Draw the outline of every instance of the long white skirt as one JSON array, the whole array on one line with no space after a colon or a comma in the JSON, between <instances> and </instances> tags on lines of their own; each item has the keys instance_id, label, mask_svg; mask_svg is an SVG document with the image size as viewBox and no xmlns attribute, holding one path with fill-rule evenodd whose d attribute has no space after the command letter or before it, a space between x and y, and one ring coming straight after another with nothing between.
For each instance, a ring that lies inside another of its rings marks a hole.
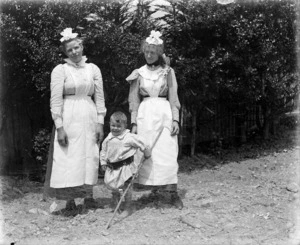
<instances>
[{"instance_id":1,"label":"long white skirt","mask_svg":"<svg viewBox=\"0 0 300 245\"><path fill-rule=\"evenodd\" d=\"M169 101L164 98L156 97L145 97L139 107L137 119L138 134L144 137L149 145L152 146L162 127L164 127L163 131L152 151L151 158L147 159L142 165L137 178L137 183L144 185L158 185L177 184L178 180L177 176L178 168L177 158L178 156L178 145L177 136L171 136L172 120L172 114ZM137 161L140 161L142 154L141 152L137 154Z\"/></svg>"},{"instance_id":2,"label":"long white skirt","mask_svg":"<svg viewBox=\"0 0 300 245\"><path fill-rule=\"evenodd\" d=\"M96 131L97 113L95 105L90 96L85 96L74 95L70 96L66 96L64 100L63 113L63 126L68 138L69 143L67 147L61 147L58 142L57 137L57 133L55 133L53 159L53 163L50 183L50 187L56 188L60 188L80 186L85 184L90 185L96 184L98 179L99 155L99 148L96 142Z\"/></svg>"}]
</instances>

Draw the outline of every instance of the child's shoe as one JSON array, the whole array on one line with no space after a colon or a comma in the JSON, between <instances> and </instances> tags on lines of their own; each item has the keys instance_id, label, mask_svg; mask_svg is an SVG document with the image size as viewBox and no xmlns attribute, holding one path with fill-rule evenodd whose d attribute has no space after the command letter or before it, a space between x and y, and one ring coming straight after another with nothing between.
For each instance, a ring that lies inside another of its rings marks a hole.
<instances>
[{"instance_id":1,"label":"child's shoe","mask_svg":"<svg viewBox=\"0 0 300 245\"><path fill-rule=\"evenodd\" d=\"M126 217L131 215L135 210L135 206L132 201L132 190L129 189L125 196L125 201L124 210L121 215L122 217Z\"/></svg>"},{"instance_id":2,"label":"child's shoe","mask_svg":"<svg viewBox=\"0 0 300 245\"><path fill-rule=\"evenodd\" d=\"M84 207L87 209L95 209L99 207L98 203L91 197L87 198L84 198Z\"/></svg>"},{"instance_id":3,"label":"child's shoe","mask_svg":"<svg viewBox=\"0 0 300 245\"><path fill-rule=\"evenodd\" d=\"M119 202L120 198L120 193L116 191L115 191L113 192L112 193L112 200L111 205L112 209L115 209L117 206Z\"/></svg>"}]
</instances>

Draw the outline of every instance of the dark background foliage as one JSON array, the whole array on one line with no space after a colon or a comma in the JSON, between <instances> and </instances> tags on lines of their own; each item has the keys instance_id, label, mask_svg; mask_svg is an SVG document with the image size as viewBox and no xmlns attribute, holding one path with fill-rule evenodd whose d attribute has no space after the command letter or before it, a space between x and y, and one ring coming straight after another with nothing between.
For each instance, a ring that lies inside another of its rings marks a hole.
<instances>
[{"instance_id":1,"label":"dark background foliage","mask_svg":"<svg viewBox=\"0 0 300 245\"><path fill-rule=\"evenodd\" d=\"M1 4L0 22L1 38L1 70L0 100L1 98L0 140L1 172L29 174L35 169L40 169L47 159L47 152L52 124L49 105L50 93L50 73L56 65L63 62L63 56L59 50L60 31L69 26L84 39L84 52L90 61L99 66L102 71L108 117L114 110L122 110L129 115L127 99L129 86L125 79L131 71L145 63L140 50L141 40L149 35L151 29L160 30L164 35L166 55L170 57L172 66L175 70L179 86L179 94L182 105L181 116L182 133L180 139L181 150L181 154L193 154L197 151L201 151L201 146L224 141L234 144L232 138L242 143L250 139L249 135L254 131L264 139L268 139L282 116L295 108L298 90L297 55L297 19L296 2L287 0L245 1L239 0L227 5L222 5L213 0L202 1L190 0L167 1L169 5L153 5L151 1L129 1L89 0L81 1L45 0L37 1L3 0Z\"/></svg>"}]
</instances>

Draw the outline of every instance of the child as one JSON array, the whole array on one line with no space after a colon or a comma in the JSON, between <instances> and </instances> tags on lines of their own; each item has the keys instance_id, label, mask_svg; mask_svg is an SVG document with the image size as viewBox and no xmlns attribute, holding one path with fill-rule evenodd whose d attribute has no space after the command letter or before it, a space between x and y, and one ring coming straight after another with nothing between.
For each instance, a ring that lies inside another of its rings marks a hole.
<instances>
[{"instance_id":1,"label":"child","mask_svg":"<svg viewBox=\"0 0 300 245\"><path fill-rule=\"evenodd\" d=\"M144 153L144 157L148 158L152 155L149 147L140 136L133 134L127 129L127 118L125 114L121 112L114 112L110 118L110 132L103 142L102 145L102 149L100 153L100 159L102 170L105 171L104 181L107 187L112 190L112 200L115 205L118 203L120 196L120 192L125 191L137 169L138 164L134 164L134 154L140 149ZM132 212L131 202L132 200L132 191L130 187L125 196L125 216Z\"/></svg>"}]
</instances>

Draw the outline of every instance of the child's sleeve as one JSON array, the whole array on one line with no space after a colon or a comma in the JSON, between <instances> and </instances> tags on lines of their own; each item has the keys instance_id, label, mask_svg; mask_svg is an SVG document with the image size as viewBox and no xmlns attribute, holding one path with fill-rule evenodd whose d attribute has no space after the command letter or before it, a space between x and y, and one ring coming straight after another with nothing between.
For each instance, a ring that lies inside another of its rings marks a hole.
<instances>
[{"instance_id":1,"label":"child's sleeve","mask_svg":"<svg viewBox=\"0 0 300 245\"><path fill-rule=\"evenodd\" d=\"M151 150L149 145L145 143L145 142L144 138L140 136L135 134L131 134L131 140L129 141L132 147L137 148L138 148L144 153L144 157L147 158L151 157Z\"/></svg>"},{"instance_id":2,"label":"child's sleeve","mask_svg":"<svg viewBox=\"0 0 300 245\"><path fill-rule=\"evenodd\" d=\"M108 141L106 137L102 144L102 147L100 153L100 162L101 166L106 165L107 165L107 160L106 156L107 150L107 141Z\"/></svg>"}]
</instances>

